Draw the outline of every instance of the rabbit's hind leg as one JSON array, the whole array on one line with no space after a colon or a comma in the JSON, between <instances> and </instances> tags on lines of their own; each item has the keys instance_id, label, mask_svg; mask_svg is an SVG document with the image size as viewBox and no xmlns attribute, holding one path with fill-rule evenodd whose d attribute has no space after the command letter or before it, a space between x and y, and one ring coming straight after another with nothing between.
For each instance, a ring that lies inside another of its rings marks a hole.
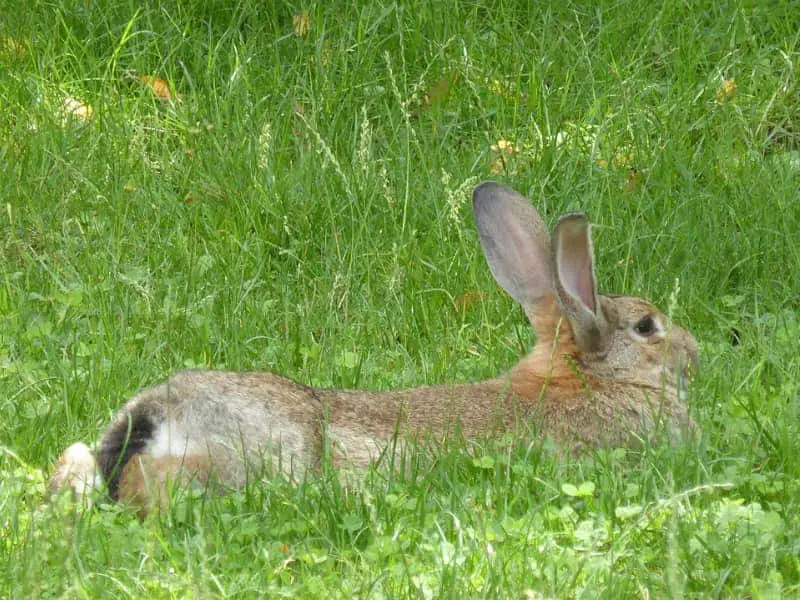
<instances>
[{"instance_id":1,"label":"rabbit's hind leg","mask_svg":"<svg viewBox=\"0 0 800 600\"><path fill-rule=\"evenodd\" d=\"M118 499L121 503L135 509L142 519L149 514L160 512L167 507L171 498L198 486L202 489L207 489L213 478L213 466L209 457L203 455L154 457L146 454L138 454L131 458L122 470L119 480Z\"/></svg>"}]
</instances>

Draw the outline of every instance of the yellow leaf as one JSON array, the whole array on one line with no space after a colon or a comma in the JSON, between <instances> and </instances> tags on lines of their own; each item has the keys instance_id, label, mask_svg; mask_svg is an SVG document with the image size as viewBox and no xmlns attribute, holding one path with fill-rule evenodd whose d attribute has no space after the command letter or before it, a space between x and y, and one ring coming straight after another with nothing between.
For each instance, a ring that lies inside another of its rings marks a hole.
<instances>
[{"instance_id":1,"label":"yellow leaf","mask_svg":"<svg viewBox=\"0 0 800 600\"><path fill-rule=\"evenodd\" d=\"M736 83L734 79L725 79L720 84L716 93L716 104L722 104L733 97L736 93L737 87Z\"/></svg>"},{"instance_id":2,"label":"yellow leaf","mask_svg":"<svg viewBox=\"0 0 800 600\"><path fill-rule=\"evenodd\" d=\"M72 118L88 121L93 117L93 108L88 104L81 100L67 96L61 101L61 112L63 121L67 121Z\"/></svg>"},{"instance_id":3,"label":"yellow leaf","mask_svg":"<svg viewBox=\"0 0 800 600\"><path fill-rule=\"evenodd\" d=\"M632 151L623 150L615 154L611 159L611 163L613 167L621 168L628 168L632 167L634 160L634 155Z\"/></svg>"},{"instance_id":4,"label":"yellow leaf","mask_svg":"<svg viewBox=\"0 0 800 600\"><path fill-rule=\"evenodd\" d=\"M24 44L10 36L0 39L0 55L4 55L13 59L18 59L23 57L27 54L27 50Z\"/></svg>"},{"instance_id":5,"label":"yellow leaf","mask_svg":"<svg viewBox=\"0 0 800 600\"><path fill-rule=\"evenodd\" d=\"M525 94L517 94L512 85L507 82L497 79L488 80L488 88L490 92L505 99L512 100L518 97L521 99L525 97Z\"/></svg>"},{"instance_id":6,"label":"yellow leaf","mask_svg":"<svg viewBox=\"0 0 800 600\"><path fill-rule=\"evenodd\" d=\"M498 155L491 161L489 169L491 174L496 175L501 174L505 172L506 168L505 160L502 155Z\"/></svg>"},{"instance_id":7,"label":"yellow leaf","mask_svg":"<svg viewBox=\"0 0 800 600\"><path fill-rule=\"evenodd\" d=\"M517 153L517 149L514 143L510 141L503 139L499 139L496 144L491 145L491 150L496 153L507 156L512 156Z\"/></svg>"},{"instance_id":8,"label":"yellow leaf","mask_svg":"<svg viewBox=\"0 0 800 600\"><path fill-rule=\"evenodd\" d=\"M295 15L292 19L293 30L296 36L302 37L306 36L311 27L311 18L309 12L303 9L299 14Z\"/></svg>"}]
</instances>

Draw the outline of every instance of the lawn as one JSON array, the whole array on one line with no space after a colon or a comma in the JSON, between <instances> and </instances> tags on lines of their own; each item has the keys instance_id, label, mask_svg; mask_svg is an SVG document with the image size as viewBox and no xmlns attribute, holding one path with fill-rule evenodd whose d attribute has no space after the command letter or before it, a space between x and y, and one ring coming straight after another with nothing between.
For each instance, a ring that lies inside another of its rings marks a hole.
<instances>
[{"instance_id":1,"label":"lawn","mask_svg":"<svg viewBox=\"0 0 800 600\"><path fill-rule=\"evenodd\" d=\"M793 2L469 2L457 0L357 3L221 2L9 2L0 2L0 597L615 598L800 596L800 29L800 12ZM314 386L379 390L488 378L510 367L534 342L523 311L494 283L481 251L470 208L471 190L485 178L508 183L530 198L550 226L564 211L583 210L593 223L600 290L647 297L697 336L703 365L687 400L703 435L687 444L605 449L576 458L520 435L425 445L406 451L400 472L369 470L355 486L327 467L294 483L276 475L223 498L187 493L169 511L142 522L120 505L82 513L65 498L46 504L45 482L59 452L71 442L95 440L125 398L176 370L196 367L273 371Z\"/></svg>"}]
</instances>

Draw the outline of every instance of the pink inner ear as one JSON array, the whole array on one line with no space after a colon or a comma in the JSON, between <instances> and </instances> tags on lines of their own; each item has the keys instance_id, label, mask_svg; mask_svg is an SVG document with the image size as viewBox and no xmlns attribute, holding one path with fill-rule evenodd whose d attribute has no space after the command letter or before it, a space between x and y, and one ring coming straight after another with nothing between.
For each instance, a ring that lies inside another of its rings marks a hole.
<instances>
[{"instance_id":1,"label":"pink inner ear","mask_svg":"<svg viewBox=\"0 0 800 600\"><path fill-rule=\"evenodd\" d=\"M575 265L574 282L577 297L594 313L596 312L594 292L594 285L591 261L588 256L579 257L580 264Z\"/></svg>"},{"instance_id":2,"label":"pink inner ear","mask_svg":"<svg viewBox=\"0 0 800 600\"><path fill-rule=\"evenodd\" d=\"M511 296L529 310L544 297L553 293L552 258L547 230L534 207L523 197L514 191L498 184L487 182L477 187L473 195L473 209L484 253L494 278Z\"/></svg>"},{"instance_id":3,"label":"pink inner ear","mask_svg":"<svg viewBox=\"0 0 800 600\"><path fill-rule=\"evenodd\" d=\"M564 223L559 234L558 263L558 273L563 287L570 295L579 300L594 314L596 314L595 295L595 285L590 241L588 229L588 224L584 223Z\"/></svg>"}]
</instances>

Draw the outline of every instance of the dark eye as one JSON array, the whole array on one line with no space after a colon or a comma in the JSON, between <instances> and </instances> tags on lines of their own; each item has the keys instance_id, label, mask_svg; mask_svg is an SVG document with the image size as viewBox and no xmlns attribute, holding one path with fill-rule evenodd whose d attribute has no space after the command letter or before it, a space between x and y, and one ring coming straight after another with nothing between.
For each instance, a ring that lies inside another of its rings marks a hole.
<instances>
[{"instance_id":1,"label":"dark eye","mask_svg":"<svg viewBox=\"0 0 800 600\"><path fill-rule=\"evenodd\" d=\"M634 327L634 331L638 334L642 336L647 337L653 334L656 330L656 326L653 318L649 314L640 320Z\"/></svg>"}]
</instances>

